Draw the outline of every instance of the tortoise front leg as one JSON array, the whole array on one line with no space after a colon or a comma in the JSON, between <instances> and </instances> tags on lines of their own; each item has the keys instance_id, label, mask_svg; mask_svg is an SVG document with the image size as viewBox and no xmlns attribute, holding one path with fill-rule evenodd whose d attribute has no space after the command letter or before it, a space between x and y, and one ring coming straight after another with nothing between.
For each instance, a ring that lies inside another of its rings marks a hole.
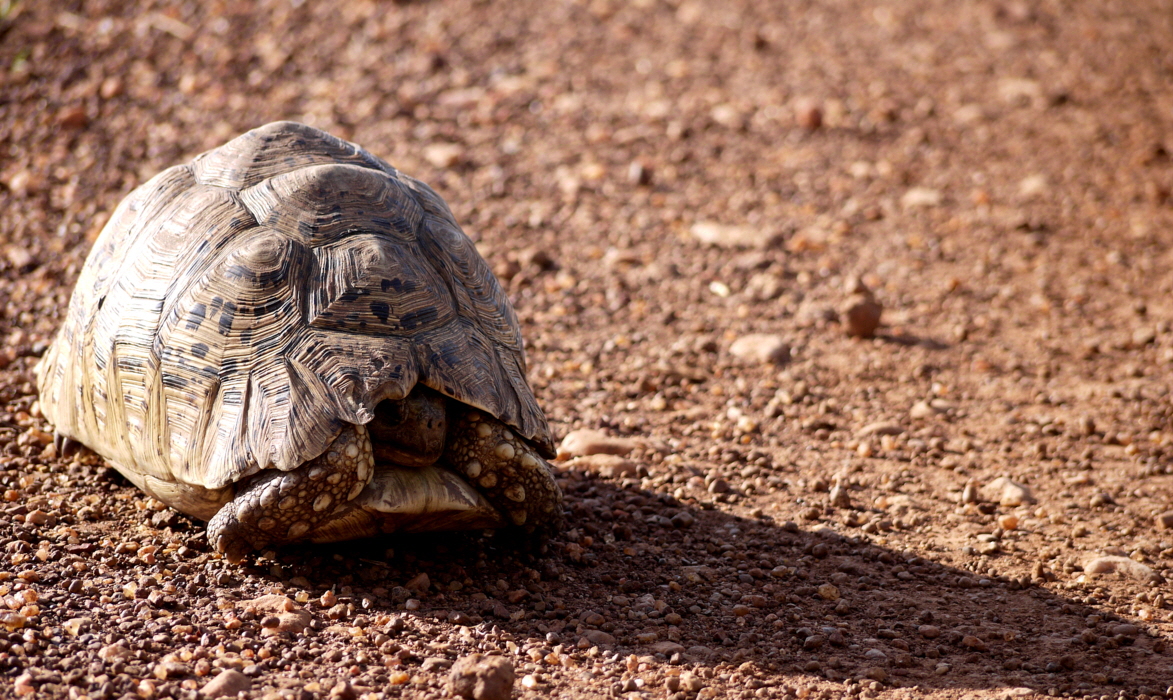
<instances>
[{"instance_id":1,"label":"tortoise front leg","mask_svg":"<svg viewBox=\"0 0 1173 700\"><path fill-rule=\"evenodd\" d=\"M208 538L213 547L237 564L249 553L270 545L278 545L304 539L331 516L337 507L357 497L374 474L374 458L368 432L364 426L348 425L324 454L289 472L266 470L239 486L235 496L208 522Z\"/></svg>"},{"instance_id":2,"label":"tortoise front leg","mask_svg":"<svg viewBox=\"0 0 1173 700\"><path fill-rule=\"evenodd\" d=\"M530 445L499 420L476 410L468 410L452 426L444 459L491 503L515 525L529 531L557 531L562 525L562 494L554 478L551 467Z\"/></svg>"}]
</instances>

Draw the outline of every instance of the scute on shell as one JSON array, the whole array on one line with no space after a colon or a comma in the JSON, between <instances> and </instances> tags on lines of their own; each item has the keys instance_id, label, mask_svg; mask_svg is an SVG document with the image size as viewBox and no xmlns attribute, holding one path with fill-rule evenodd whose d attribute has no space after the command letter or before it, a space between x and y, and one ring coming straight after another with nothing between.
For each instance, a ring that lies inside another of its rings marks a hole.
<instances>
[{"instance_id":1,"label":"scute on shell","mask_svg":"<svg viewBox=\"0 0 1173 700\"><path fill-rule=\"evenodd\" d=\"M426 185L404 175L357 146L301 124L278 122L255 130L151 179L122 202L98 239L79 278L62 330L36 370L43 411L59 432L96 450L140 485L173 483L171 504L184 511L184 490L219 489L263 468L292 469L324 452L346 423L369 423L380 400L404 398L417 382L498 417L552 455L549 429L525 378L525 359L517 320L506 295L441 198Z\"/></svg>"}]
</instances>

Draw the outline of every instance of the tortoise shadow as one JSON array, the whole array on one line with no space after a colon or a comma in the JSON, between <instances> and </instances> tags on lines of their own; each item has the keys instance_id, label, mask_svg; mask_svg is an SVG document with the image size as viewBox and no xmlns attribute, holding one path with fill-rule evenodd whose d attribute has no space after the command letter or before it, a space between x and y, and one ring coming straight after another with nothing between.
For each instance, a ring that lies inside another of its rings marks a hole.
<instances>
[{"instance_id":1,"label":"tortoise shadow","mask_svg":"<svg viewBox=\"0 0 1173 700\"><path fill-rule=\"evenodd\" d=\"M767 696L826 681L892 687L948 688L1092 694L1163 691L1170 663L1158 631L1126 621L1076 592L1067 596L1031 581L989 574L978 556L958 567L941 564L815 523L813 530L764 518L743 519L718 510L686 505L669 495L580 473L562 472L572 528L537 549L510 535L457 533L386 537L350 543L289 548L253 575L320 593L328 589L345 609L332 621L318 611L314 634L343 634L354 619L378 627L396 619L425 635L467 626L472 637L513 649L522 674L541 671L547 659L568 656L594 678L596 661L635 656L634 664L613 677L620 684L659 665L684 667L703 678ZM373 662L350 681L375 688L387 680L388 669ZM389 666L422 661L402 653Z\"/></svg>"}]
</instances>

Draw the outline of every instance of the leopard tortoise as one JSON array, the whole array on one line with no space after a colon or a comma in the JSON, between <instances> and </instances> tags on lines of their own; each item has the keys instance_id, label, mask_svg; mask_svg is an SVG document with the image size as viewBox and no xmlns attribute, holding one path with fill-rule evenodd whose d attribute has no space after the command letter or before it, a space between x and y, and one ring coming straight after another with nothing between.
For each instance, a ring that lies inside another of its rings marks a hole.
<instances>
[{"instance_id":1,"label":"leopard tortoise","mask_svg":"<svg viewBox=\"0 0 1173 700\"><path fill-rule=\"evenodd\" d=\"M561 493L544 458L553 455L552 434L527 382L522 337L509 299L442 199L427 185L403 174L359 147L301 123L279 122L260 127L149 180L121 202L99 237L82 270L62 328L36 370L42 411L60 438L87 445L145 492L184 513L208 521L208 542L234 562L260 548L300 541L337 541L387 532L518 527L530 533L555 530L562 523Z\"/></svg>"}]
</instances>

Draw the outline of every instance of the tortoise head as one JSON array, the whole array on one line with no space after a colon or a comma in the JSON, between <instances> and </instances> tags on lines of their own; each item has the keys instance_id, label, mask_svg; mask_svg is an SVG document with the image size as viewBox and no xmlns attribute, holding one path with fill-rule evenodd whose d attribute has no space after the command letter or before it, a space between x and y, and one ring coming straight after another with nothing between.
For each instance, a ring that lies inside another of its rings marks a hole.
<instances>
[{"instance_id":1,"label":"tortoise head","mask_svg":"<svg viewBox=\"0 0 1173 700\"><path fill-rule=\"evenodd\" d=\"M443 454L448 426L448 398L422 385L417 385L408 396L400 400L383 400L376 408L374 420L367 426L371 436L376 460L408 467L422 467L434 464Z\"/></svg>"}]
</instances>

